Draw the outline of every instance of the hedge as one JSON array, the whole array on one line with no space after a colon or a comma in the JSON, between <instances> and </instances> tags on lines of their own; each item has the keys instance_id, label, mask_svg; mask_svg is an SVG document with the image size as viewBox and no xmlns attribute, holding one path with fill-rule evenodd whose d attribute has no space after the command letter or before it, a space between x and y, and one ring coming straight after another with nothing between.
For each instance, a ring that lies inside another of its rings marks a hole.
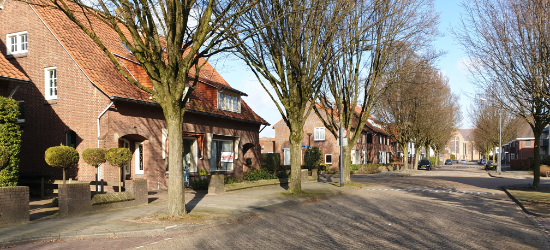
<instances>
[{"instance_id":1,"label":"hedge","mask_svg":"<svg viewBox=\"0 0 550 250\"><path fill-rule=\"evenodd\" d=\"M20 128L17 124L17 119L20 115L18 103L14 99L5 97L0 97L0 146L4 147L7 151L8 157L7 162L2 166L0 166L0 187L17 186L19 171L19 157L21 141L21 132Z\"/></svg>"},{"instance_id":2,"label":"hedge","mask_svg":"<svg viewBox=\"0 0 550 250\"><path fill-rule=\"evenodd\" d=\"M530 168L530 160L528 159L511 159L510 161L510 165L512 169L517 170L529 170Z\"/></svg>"}]
</instances>

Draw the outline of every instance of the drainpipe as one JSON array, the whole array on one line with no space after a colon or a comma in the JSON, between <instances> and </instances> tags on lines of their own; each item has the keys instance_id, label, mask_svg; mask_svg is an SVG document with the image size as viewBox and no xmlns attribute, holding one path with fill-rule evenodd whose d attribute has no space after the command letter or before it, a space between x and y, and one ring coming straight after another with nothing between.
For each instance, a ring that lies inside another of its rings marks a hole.
<instances>
[{"instance_id":1,"label":"drainpipe","mask_svg":"<svg viewBox=\"0 0 550 250\"><path fill-rule=\"evenodd\" d=\"M101 134L100 129L100 122L101 118L106 112L113 104L113 102L111 102L108 106L108 107L103 110L104 111L100 113L97 119L97 123L98 139L98 143L97 147L100 148L100 140L99 138Z\"/></svg>"}]
</instances>

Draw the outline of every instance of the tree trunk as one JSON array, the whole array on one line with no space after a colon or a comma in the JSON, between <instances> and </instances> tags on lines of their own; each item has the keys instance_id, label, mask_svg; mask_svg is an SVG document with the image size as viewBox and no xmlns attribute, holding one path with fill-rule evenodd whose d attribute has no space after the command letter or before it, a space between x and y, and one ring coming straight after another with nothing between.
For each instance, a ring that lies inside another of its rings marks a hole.
<instances>
[{"instance_id":1,"label":"tree trunk","mask_svg":"<svg viewBox=\"0 0 550 250\"><path fill-rule=\"evenodd\" d=\"M66 170L67 169L63 168L63 185L65 185L66 175Z\"/></svg>"},{"instance_id":2,"label":"tree trunk","mask_svg":"<svg viewBox=\"0 0 550 250\"><path fill-rule=\"evenodd\" d=\"M418 166L419 159L420 155L420 148L415 148L415 155L414 160L415 158L414 164L411 166L412 168L413 171L415 167Z\"/></svg>"},{"instance_id":3,"label":"tree trunk","mask_svg":"<svg viewBox=\"0 0 550 250\"><path fill-rule=\"evenodd\" d=\"M404 165L404 169L408 169L408 162L409 158L408 153L408 143L407 146L403 147L404 156L403 157Z\"/></svg>"},{"instance_id":4,"label":"tree trunk","mask_svg":"<svg viewBox=\"0 0 550 250\"><path fill-rule=\"evenodd\" d=\"M343 174L344 180L342 180L344 184L347 184L351 183L350 175L351 165L351 146L349 146L349 139L348 141L348 146L344 146L342 151L343 153Z\"/></svg>"},{"instance_id":5,"label":"tree trunk","mask_svg":"<svg viewBox=\"0 0 550 250\"><path fill-rule=\"evenodd\" d=\"M294 128L300 128L299 131L290 131L290 135L289 140L290 140L291 166L291 178L287 192L294 194L302 194L301 181L301 165L302 151L301 147L302 145L303 133L302 126L298 126L296 121L292 126ZM335 163L334 159L331 160Z\"/></svg>"},{"instance_id":6,"label":"tree trunk","mask_svg":"<svg viewBox=\"0 0 550 250\"><path fill-rule=\"evenodd\" d=\"M168 159L169 163L169 175L168 198L168 214L172 216L182 216L186 214L185 201L183 167L183 149L182 134L183 130L182 126L183 120L183 112L177 107L163 109L165 114L168 129L169 141L168 139L169 147L169 155Z\"/></svg>"},{"instance_id":7,"label":"tree trunk","mask_svg":"<svg viewBox=\"0 0 550 250\"><path fill-rule=\"evenodd\" d=\"M96 166L95 169L95 178L96 194L98 193L98 166Z\"/></svg>"},{"instance_id":8,"label":"tree trunk","mask_svg":"<svg viewBox=\"0 0 550 250\"><path fill-rule=\"evenodd\" d=\"M121 168L119 165L118 169L119 169L118 173L119 171L119 179L118 188L119 186L118 191L119 192L121 192L121 185L122 179L121 174L122 176L121 172Z\"/></svg>"},{"instance_id":9,"label":"tree trunk","mask_svg":"<svg viewBox=\"0 0 550 250\"><path fill-rule=\"evenodd\" d=\"M540 139L542 131L544 127L542 126L538 126L538 124L535 124L534 135L535 140L534 145L534 168L533 172L534 172L533 186L536 190L537 189L540 182Z\"/></svg>"}]
</instances>

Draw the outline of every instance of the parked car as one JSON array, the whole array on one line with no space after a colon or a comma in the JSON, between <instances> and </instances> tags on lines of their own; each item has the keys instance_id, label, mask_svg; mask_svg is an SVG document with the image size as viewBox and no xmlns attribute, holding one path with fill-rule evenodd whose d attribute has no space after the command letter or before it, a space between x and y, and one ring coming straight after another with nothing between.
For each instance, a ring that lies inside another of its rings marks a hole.
<instances>
[{"instance_id":1,"label":"parked car","mask_svg":"<svg viewBox=\"0 0 550 250\"><path fill-rule=\"evenodd\" d=\"M486 165L486 159L481 159L480 162L481 165Z\"/></svg>"},{"instance_id":2,"label":"parked car","mask_svg":"<svg viewBox=\"0 0 550 250\"><path fill-rule=\"evenodd\" d=\"M465 164L468 162L464 159L463 158L460 162L460 163Z\"/></svg>"},{"instance_id":3,"label":"parked car","mask_svg":"<svg viewBox=\"0 0 550 250\"><path fill-rule=\"evenodd\" d=\"M418 164L418 170L424 169L425 170L431 171L432 167L430 160L426 159L422 159Z\"/></svg>"},{"instance_id":4,"label":"parked car","mask_svg":"<svg viewBox=\"0 0 550 250\"><path fill-rule=\"evenodd\" d=\"M445 162L445 165L452 165L452 160L451 159L447 159Z\"/></svg>"},{"instance_id":5,"label":"parked car","mask_svg":"<svg viewBox=\"0 0 550 250\"><path fill-rule=\"evenodd\" d=\"M490 160L486 162L485 166L485 170L492 170L496 169L493 167L495 167L492 160Z\"/></svg>"}]
</instances>

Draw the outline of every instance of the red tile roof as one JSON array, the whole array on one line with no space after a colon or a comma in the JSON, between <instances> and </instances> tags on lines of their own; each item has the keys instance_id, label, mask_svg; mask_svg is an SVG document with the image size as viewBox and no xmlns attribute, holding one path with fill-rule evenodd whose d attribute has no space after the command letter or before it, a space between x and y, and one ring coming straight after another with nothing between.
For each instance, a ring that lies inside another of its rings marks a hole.
<instances>
[{"instance_id":1,"label":"red tile roof","mask_svg":"<svg viewBox=\"0 0 550 250\"><path fill-rule=\"evenodd\" d=\"M1 54L0 55L0 78L7 78L16 80L29 81L31 80L21 71L17 68L11 63Z\"/></svg>"},{"instance_id":2,"label":"red tile roof","mask_svg":"<svg viewBox=\"0 0 550 250\"><path fill-rule=\"evenodd\" d=\"M97 45L74 23L58 10L33 6L44 22L93 83L107 95L111 97L119 97L123 99L131 99L153 104L155 103L150 99L150 94L133 85L118 72L111 61ZM152 87L151 83L142 67L136 64L136 59L124 46L120 41L120 37L104 23L90 16L90 22L97 34L108 50L116 55L119 62L124 62L121 66L126 68L143 86ZM214 115L259 123L268 124L265 120L256 114L245 102L241 100L241 114L219 110L202 95L199 90L194 90L188 108L198 112L204 112ZM219 89L223 88L241 95L247 94L232 88L210 64L201 59L199 63L205 63L200 72L199 80ZM195 77L193 68L191 69L189 77ZM83 14L74 13L78 16Z\"/></svg>"}]
</instances>

